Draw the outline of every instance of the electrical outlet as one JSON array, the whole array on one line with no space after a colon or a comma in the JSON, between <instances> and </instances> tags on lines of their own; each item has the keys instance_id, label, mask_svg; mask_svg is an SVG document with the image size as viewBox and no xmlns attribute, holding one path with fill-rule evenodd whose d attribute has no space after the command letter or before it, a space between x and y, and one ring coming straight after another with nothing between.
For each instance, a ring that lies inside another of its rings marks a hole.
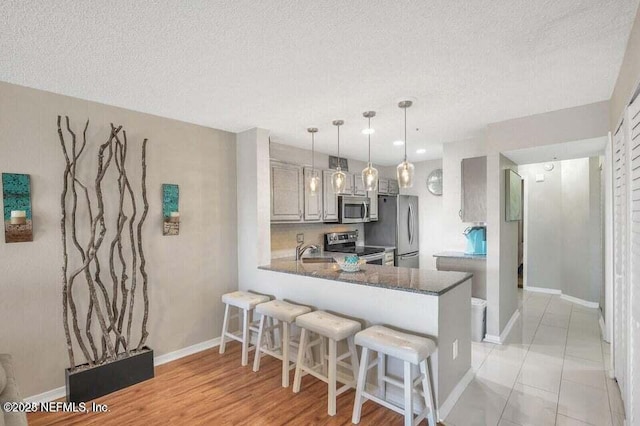
<instances>
[{"instance_id":1,"label":"electrical outlet","mask_svg":"<svg viewBox=\"0 0 640 426\"><path fill-rule=\"evenodd\" d=\"M456 339L453 343L453 360L455 360L458 356L458 340Z\"/></svg>"},{"instance_id":2,"label":"electrical outlet","mask_svg":"<svg viewBox=\"0 0 640 426\"><path fill-rule=\"evenodd\" d=\"M300 233L296 235L296 239L298 244L300 244L304 243L304 234L302 233Z\"/></svg>"}]
</instances>

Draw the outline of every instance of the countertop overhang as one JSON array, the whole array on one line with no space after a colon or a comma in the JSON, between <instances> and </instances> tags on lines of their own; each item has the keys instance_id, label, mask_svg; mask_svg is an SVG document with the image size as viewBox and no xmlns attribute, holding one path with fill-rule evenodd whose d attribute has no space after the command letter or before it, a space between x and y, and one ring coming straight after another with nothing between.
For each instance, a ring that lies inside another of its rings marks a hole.
<instances>
[{"instance_id":1,"label":"countertop overhang","mask_svg":"<svg viewBox=\"0 0 640 426\"><path fill-rule=\"evenodd\" d=\"M487 257L486 254L468 254L464 252L454 251L446 251L442 252L436 253L432 256L437 258L441 257L446 258L465 259L474 260L486 260Z\"/></svg>"},{"instance_id":2,"label":"countertop overhang","mask_svg":"<svg viewBox=\"0 0 640 426\"><path fill-rule=\"evenodd\" d=\"M259 269L290 274L306 276L369 286L436 296L440 296L471 278L474 274L463 272L453 272L364 264L359 272L343 272L337 263L305 263L291 259L273 259L269 265L260 266Z\"/></svg>"}]
</instances>

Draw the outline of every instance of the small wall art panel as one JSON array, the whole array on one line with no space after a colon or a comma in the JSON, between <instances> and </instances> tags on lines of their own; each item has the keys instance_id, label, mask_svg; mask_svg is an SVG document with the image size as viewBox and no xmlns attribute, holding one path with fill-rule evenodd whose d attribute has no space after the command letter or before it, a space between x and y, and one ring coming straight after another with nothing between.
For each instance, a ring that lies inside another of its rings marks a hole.
<instances>
[{"instance_id":1,"label":"small wall art panel","mask_svg":"<svg viewBox=\"0 0 640 426\"><path fill-rule=\"evenodd\" d=\"M33 235L32 216L30 186L30 175L22 174L2 173L3 202L3 211L5 227L5 242L8 243L33 241Z\"/></svg>"},{"instance_id":2,"label":"small wall art panel","mask_svg":"<svg viewBox=\"0 0 640 426\"><path fill-rule=\"evenodd\" d=\"M179 235L180 216L179 209L179 186L175 184L162 184L163 204L163 236Z\"/></svg>"}]
</instances>

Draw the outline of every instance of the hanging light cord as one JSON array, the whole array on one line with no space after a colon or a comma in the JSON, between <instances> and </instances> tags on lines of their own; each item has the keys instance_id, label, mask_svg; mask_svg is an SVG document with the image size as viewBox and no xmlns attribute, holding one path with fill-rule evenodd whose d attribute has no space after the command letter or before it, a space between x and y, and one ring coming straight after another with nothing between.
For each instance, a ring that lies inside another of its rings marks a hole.
<instances>
[{"instance_id":1,"label":"hanging light cord","mask_svg":"<svg viewBox=\"0 0 640 426\"><path fill-rule=\"evenodd\" d=\"M368 151L369 165L371 162L371 146L370 142L371 128L370 121L371 123L371 117L368 117L368 125L369 129L368 138Z\"/></svg>"},{"instance_id":2,"label":"hanging light cord","mask_svg":"<svg viewBox=\"0 0 640 426\"><path fill-rule=\"evenodd\" d=\"M404 111L404 137L405 141L404 148L404 160L406 163L407 159L407 109L405 106Z\"/></svg>"},{"instance_id":3,"label":"hanging light cord","mask_svg":"<svg viewBox=\"0 0 640 426\"><path fill-rule=\"evenodd\" d=\"M314 151L315 133L316 132L312 132L312 172L315 172L315 165L314 158L315 160Z\"/></svg>"},{"instance_id":4,"label":"hanging light cord","mask_svg":"<svg viewBox=\"0 0 640 426\"><path fill-rule=\"evenodd\" d=\"M340 163L340 125L337 125L338 146L338 164L337 169L340 170L341 170Z\"/></svg>"}]
</instances>

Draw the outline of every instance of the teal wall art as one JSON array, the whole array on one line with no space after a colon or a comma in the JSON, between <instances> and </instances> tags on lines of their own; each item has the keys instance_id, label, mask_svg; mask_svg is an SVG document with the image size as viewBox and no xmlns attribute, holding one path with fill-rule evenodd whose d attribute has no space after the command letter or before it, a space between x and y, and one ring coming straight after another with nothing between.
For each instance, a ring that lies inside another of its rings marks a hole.
<instances>
[{"instance_id":1,"label":"teal wall art","mask_svg":"<svg viewBox=\"0 0 640 426\"><path fill-rule=\"evenodd\" d=\"M5 227L5 242L8 243L33 241L33 233L30 182L30 176L26 174L20 174L2 173L3 203L3 212Z\"/></svg>"},{"instance_id":2,"label":"teal wall art","mask_svg":"<svg viewBox=\"0 0 640 426\"><path fill-rule=\"evenodd\" d=\"M163 184L162 187L163 201L162 205L163 211L163 235L168 236L179 235L180 214L179 211L179 186L176 184Z\"/></svg>"}]
</instances>

